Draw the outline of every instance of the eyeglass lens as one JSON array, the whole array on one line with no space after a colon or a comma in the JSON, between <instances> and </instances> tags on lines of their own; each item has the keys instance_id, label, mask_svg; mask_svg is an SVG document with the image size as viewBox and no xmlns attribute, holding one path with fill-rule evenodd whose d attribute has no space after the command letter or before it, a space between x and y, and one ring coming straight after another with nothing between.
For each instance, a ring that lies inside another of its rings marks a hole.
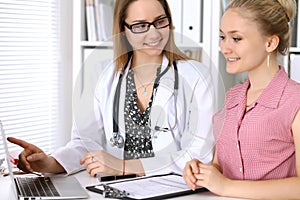
<instances>
[{"instance_id":1,"label":"eyeglass lens","mask_svg":"<svg viewBox=\"0 0 300 200\"><path fill-rule=\"evenodd\" d=\"M128 28L134 33L140 33L147 32L150 28L151 24L152 25L157 29L159 29L164 28L168 26L170 22L168 17L164 17L159 19L158 19L152 22L143 22L130 25L127 25Z\"/></svg>"}]
</instances>

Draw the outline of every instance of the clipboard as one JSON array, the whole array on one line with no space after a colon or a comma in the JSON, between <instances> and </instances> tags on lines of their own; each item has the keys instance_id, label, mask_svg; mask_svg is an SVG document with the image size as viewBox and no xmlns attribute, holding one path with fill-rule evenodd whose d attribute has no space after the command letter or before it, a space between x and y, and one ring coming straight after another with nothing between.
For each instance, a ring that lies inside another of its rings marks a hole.
<instances>
[{"instance_id":1,"label":"clipboard","mask_svg":"<svg viewBox=\"0 0 300 200\"><path fill-rule=\"evenodd\" d=\"M87 186L85 189L105 195L105 191L108 187L114 191L119 192L119 196L112 196L111 198L127 199L136 200L140 199L149 200L156 200L170 198L175 197L202 192L209 191L203 187L199 187L194 191L189 188L184 181L183 177L177 174L171 173L172 174L167 174L141 177L124 180L98 184L99 185Z\"/></svg>"}]
</instances>

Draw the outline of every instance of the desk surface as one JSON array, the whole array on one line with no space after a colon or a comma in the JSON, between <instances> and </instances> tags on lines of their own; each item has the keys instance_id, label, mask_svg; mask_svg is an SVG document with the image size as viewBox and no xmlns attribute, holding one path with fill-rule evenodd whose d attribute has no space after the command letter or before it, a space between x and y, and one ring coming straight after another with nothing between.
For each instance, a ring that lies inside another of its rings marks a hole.
<instances>
[{"instance_id":1,"label":"desk surface","mask_svg":"<svg viewBox=\"0 0 300 200\"><path fill-rule=\"evenodd\" d=\"M238 200L235 198L230 198L220 197L213 194L209 192L204 192L202 193L198 193L190 195L183 196L175 198L177 200L197 200L201 199L210 200ZM2 177L1 175L0 180L0 189L1 187L0 195L1 199L9 200L13 200L14 198L13 192L11 186L11 182L9 177ZM83 171L74 175L84 187L86 186L98 184L99 183L97 179L90 176L87 172ZM103 195L94 192L88 191L89 195L89 200L92 200L107 199L101 196Z\"/></svg>"}]
</instances>

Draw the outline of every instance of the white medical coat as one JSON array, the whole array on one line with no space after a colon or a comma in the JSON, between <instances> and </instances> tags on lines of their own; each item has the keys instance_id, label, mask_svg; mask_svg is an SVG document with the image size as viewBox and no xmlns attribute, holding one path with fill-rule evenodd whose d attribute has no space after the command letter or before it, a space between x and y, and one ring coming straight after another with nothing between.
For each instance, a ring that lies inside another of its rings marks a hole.
<instances>
[{"instance_id":1,"label":"white medical coat","mask_svg":"<svg viewBox=\"0 0 300 200\"><path fill-rule=\"evenodd\" d=\"M178 94L175 104L174 97L174 81L175 79L173 66L163 75L159 82L159 86L154 90L154 94L150 117L151 121L150 127L158 126L162 128L168 128L168 131L152 131L152 143L155 156L150 158L144 158L140 159L143 165L146 175L153 174L159 174L173 172L181 174L186 162L193 158L197 158L204 163L208 163L212 161L214 146L214 140L212 132L212 117L215 111L215 102L212 78L210 73L210 69L197 61L190 60L188 61L177 61L178 72L179 76L179 85ZM121 159L123 158L123 148L113 147L109 141L111 139L113 130L113 103L117 84L119 80L119 74L114 73L114 65L113 61L103 62L92 61L86 64L83 79L75 90L75 94L73 100L74 120L71 141L65 146L55 151L52 155L65 169L69 175L85 168L78 162L85 154L91 151L104 150ZM129 66L123 76L120 95L119 114L119 132L125 139L124 112L124 101L126 89L126 78ZM161 73L168 65L168 60L165 56L163 59ZM89 68L86 66L93 66Z\"/></svg>"}]
</instances>

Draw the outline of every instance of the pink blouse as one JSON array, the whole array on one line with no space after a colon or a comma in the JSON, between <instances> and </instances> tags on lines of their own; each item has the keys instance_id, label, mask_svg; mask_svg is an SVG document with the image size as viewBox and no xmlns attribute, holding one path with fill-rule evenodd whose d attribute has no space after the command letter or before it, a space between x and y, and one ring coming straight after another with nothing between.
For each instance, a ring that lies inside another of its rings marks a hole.
<instances>
[{"instance_id":1,"label":"pink blouse","mask_svg":"<svg viewBox=\"0 0 300 200\"><path fill-rule=\"evenodd\" d=\"M295 147L291 128L293 120L300 108L300 84L288 78L288 77L282 66L279 71L257 100L247 112L245 112L246 102L246 93L249 86L249 80L244 83L231 88L226 95L224 107L214 116L214 131L216 138L216 145L217 157L222 171L225 176L231 179L242 180L258 180L277 179L287 177L296 176Z\"/></svg>"}]
</instances>

